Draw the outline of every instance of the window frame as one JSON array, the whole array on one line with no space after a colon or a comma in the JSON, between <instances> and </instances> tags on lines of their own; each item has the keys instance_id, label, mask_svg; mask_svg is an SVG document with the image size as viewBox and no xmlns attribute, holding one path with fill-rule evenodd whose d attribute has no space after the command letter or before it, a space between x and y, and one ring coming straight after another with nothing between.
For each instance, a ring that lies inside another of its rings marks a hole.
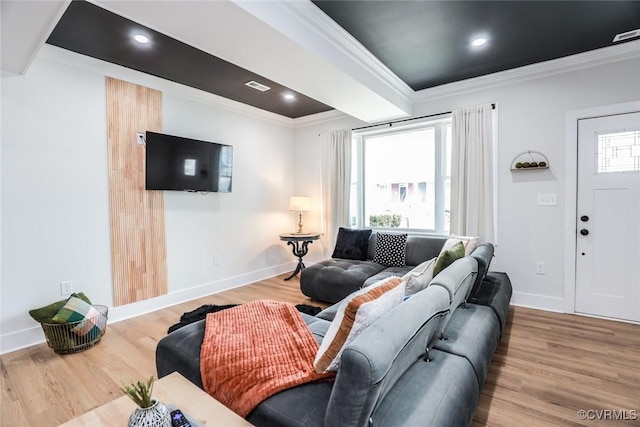
<instances>
[{"instance_id":1,"label":"window frame","mask_svg":"<svg viewBox=\"0 0 640 427\"><path fill-rule=\"evenodd\" d=\"M356 202L355 223L353 222L354 216L350 210L350 227L365 228L365 206L366 139L370 137L393 135L434 127L435 153L434 165L435 169L435 194L434 229L393 227L378 227L366 226L372 230L385 232L392 231L413 234L443 236L449 236L449 229L445 229L445 189L447 149L451 150L451 140L448 148L446 137L446 126L452 126L452 114L446 114L436 117L414 120L410 123L394 123L391 127L356 130L352 133L352 142L354 146L352 151L355 161L352 161L352 167L356 167L355 173L352 170L352 178L351 185L352 191L350 203Z\"/></svg>"}]
</instances>

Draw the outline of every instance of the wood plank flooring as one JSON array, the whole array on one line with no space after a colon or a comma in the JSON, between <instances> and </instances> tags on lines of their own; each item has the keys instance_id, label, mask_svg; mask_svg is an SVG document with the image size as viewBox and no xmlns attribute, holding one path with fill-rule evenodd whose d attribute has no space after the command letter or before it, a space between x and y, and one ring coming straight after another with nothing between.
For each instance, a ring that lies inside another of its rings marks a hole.
<instances>
[{"instance_id":1,"label":"wood plank flooring","mask_svg":"<svg viewBox=\"0 0 640 427\"><path fill-rule=\"evenodd\" d=\"M595 426L640 425L640 325L512 307L504 335L491 364L472 426ZM0 402L1 426L55 426L121 396L120 385L155 374L155 346L171 325L177 323L181 314L205 304L226 304L268 299L324 306L301 295L297 279L285 282L282 275L264 281L185 303L110 325L101 343L83 353L60 356L43 344L0 356L2 395ZM609 420L580 420L578 410L593 410L586 415L597 417L596 410L615 410L608 415Z\"/></svg>"}]
</instances>

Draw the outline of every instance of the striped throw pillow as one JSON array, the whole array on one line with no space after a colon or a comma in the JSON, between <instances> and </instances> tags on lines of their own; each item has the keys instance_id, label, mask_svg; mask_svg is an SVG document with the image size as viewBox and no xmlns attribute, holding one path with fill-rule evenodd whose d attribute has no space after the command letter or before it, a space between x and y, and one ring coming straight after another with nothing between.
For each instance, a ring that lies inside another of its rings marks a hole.
<instances>
[{"instance_id":1,"label":"striped throw pillow","mask_svg":"<svg viewBox=\"0 0 640 427\"><path fill-rule=\"evenodd\" d=\"M391 277L355 292L343 301L322 342L314 361L314 368L319 374L331 371L337 371L340 365L340 359L343 349L368 327L394 307L404 301L405 283L400 277Z\"/></svg>"}]
</instances>

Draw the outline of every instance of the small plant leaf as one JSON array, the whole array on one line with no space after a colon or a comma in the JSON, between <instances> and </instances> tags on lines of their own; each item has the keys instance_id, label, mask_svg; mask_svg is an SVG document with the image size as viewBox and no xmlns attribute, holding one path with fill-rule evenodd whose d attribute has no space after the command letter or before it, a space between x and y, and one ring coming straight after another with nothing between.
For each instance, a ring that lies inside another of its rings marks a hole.
<instances>
[{"instance_id":1,"label":"small plant leaf","mask_svg":"<svg viewBox=\"0 0 640 427\"><path fill-rule=\"evenodd\" d=\"M120 389L123 393L130 397L140 408L147 408L153 405L152 392L153 386L155 379L152 375L146 382L138 381L129 385L123 385Z\"/></svg>"}]
</instances>

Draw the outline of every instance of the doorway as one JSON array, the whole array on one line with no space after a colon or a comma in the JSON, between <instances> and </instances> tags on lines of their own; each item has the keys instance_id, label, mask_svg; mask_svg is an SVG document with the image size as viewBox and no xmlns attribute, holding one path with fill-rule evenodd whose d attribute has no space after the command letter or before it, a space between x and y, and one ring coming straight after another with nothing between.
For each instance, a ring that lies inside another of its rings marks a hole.
<instances>
[{"instance_id":1,"label":"doorway","mask_svg":"<svg viewBox=\"0 0 640 427\"><path fill-rule=\"evenodd\" d=\"M577 197L574 223L576 224L575 259L575 312L632 321L640 321L640 112L627 112L579 119L577 133Z\"/></svg>"}]
</instances>

